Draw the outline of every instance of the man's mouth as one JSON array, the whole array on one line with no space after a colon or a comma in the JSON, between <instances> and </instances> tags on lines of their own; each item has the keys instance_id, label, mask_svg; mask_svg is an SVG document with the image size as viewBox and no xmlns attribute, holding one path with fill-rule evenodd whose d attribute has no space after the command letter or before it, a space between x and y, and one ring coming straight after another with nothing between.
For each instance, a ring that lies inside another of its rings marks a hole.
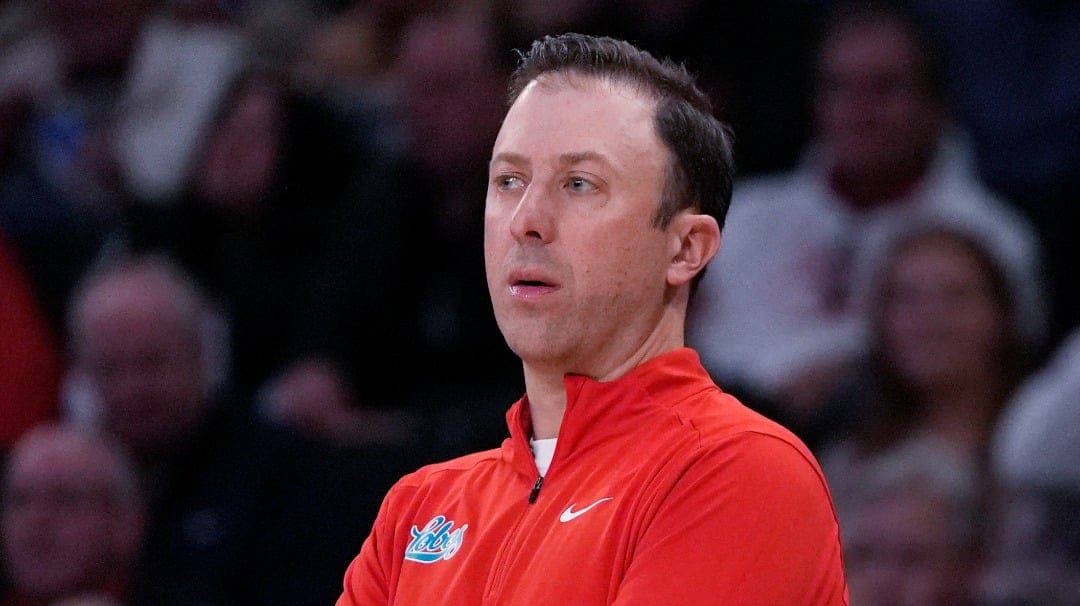
<instances>
[{"instance_id":1,"label":"man's mouth","mask_svg":"<svg viewBox=\"0 0 1080 606\"><path fill-rule=\"evenodd\" d=\"M541 296L555 291L558 287L552 282L537 278L521 278L510 281L510 291L513 296L527 299Z\"/></svg>"}]
</instances>

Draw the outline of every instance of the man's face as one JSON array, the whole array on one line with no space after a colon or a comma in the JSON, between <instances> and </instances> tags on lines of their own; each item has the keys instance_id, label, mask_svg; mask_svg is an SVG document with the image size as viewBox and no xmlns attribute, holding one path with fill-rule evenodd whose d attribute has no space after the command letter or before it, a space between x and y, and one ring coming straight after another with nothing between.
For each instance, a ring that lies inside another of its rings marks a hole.
<instances>
[{"instance_id":1,"label":"man's face","mask_svg":"<svg viewBox=\"0 0 1080 606\"><path fill-rule=\"evenodd\" d=\"M485 212L485 253L488 283L498 324L511 348L529 365L563 369L591 376L602 376L616 357L629 355L645 343L659 321L665 294L665 272L672 258L670 235L653 226L671 155L654 129L655 102L624 86L575 75L546 74L529 84L510 108L494 146Z\"/></svg>"},{"instance_id":2,"label":"man's face","mask_svg":"<svg viewBox=\"0 0 1080 606\"><path fill-rule=\"evenodd\" d=\"M153 453L168 449L190 432L205 409L205 381L198 344L197 326L180 312L167 285L150 275L116 276L90 293L83 310L76 348L79 366L89 379L100 400L105 427L137 452Z\"/></svg>"},{"instance_id":3,"label":"man's face","mask_svg":"<svg viewBox=\"0 0 1080 606\"><path fill-rule=\"evenodd\" d=\"M11 581L22 593L51 600L75 589L88 590L99 586L117 572L114 568L134 556L133 504L120 504L113 467L105 454L81 441L70 439L70 434L53 434L41 439L35 439L15 451L9 467L2 510L3 556Z\"/></svg>"},{"instance_id":4,"label":"man's face","mask_svg":"<svg viewBox=\"0 0 1080 606\"><path fill-rule=\"evenodd\" d=\"M912 32L899 22L884 17L851 22L839 27L822 47L818 65L819 73L814 105L819 136L827 154L839 172L858 178L872 178L918 162L919 157L931 152L941 132L942 107L931 91L925 78L925 59Z\"/></svg>"}]
</instances>

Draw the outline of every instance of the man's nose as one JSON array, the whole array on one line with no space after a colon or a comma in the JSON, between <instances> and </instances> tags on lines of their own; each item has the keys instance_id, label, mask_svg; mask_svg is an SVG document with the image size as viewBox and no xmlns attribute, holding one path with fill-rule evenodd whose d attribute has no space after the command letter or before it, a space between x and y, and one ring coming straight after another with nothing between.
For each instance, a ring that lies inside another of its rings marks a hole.
<instances>
[{"instance_id":1,"label":"man's nose","mask_svg":"<svg viewBox=\"0 0 1080 606\"><path fill-rule=\"evenodd\" d=\"M537 240L545 243L550 241L554 236L554 225L552 219L553 201L546 186L542 182L533 181L526 186L514 209L510 224L510 228L514 237L521 241L530 240Z\"/></svg>"}]
</instances>

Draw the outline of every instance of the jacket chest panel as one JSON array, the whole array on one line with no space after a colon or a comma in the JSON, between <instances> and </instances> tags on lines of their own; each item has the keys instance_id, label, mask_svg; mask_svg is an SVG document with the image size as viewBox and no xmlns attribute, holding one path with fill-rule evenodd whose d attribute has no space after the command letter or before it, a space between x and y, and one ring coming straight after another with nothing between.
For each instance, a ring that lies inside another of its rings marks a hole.
<instances>
[{"instance_id":1,"label":"jacket chest panel","mask_svg":"<svg viewBox=\"0 0 1080 606\"><path fill-rule=\"evenodd\" d=\"M606 475L601 482L589 477L575 477L571 475L544 486L536 502L530 504L519 483L506 487L502 501L449 508L440 513L420 511L412 526L400 570L398 603L446 603L535 604L539 601L566 598L573 603L605 603L619 580L612 575L623 569L631 543L625 518L631 514L633 495L621 474ZM547 579L576 579L572 585L548 583Z\"/></svg>"}]
</instances>

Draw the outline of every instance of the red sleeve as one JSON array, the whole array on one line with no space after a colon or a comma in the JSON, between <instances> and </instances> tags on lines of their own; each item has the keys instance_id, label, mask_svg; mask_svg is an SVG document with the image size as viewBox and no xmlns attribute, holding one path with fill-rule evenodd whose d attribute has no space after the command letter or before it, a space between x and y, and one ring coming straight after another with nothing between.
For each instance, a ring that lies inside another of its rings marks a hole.
<instances>
[{"instance_id":1,"label":"red sleeve","mask_svg":"<svg viewBox=\"0 0 1080 606\"><path fill-rule=\"evenodd\" d=\"M818 465L806 451L775 436L748 432L708 452L686 469L658 508L632 555L615 602L618 606L653 605L660 597L664 603L686 605L760 606L765 605L846 606L849 602L842 561L839 528L829 493Z\"/></svg>"},{"instance_id":2,"label":"red sleeve","mask_svg":"<svg viewBox=\"0 0 1080 606\"><path fill-rule=\"evenodd\" d=\"M389 593L393 556L393 525L389 518L389 504L395 492L391 490L381 506L371 533L364 542L360 552L347 568L345 575L343 592L336 602L336 606L377 606L389 604Z\"/></svg>"}]
</instances>

